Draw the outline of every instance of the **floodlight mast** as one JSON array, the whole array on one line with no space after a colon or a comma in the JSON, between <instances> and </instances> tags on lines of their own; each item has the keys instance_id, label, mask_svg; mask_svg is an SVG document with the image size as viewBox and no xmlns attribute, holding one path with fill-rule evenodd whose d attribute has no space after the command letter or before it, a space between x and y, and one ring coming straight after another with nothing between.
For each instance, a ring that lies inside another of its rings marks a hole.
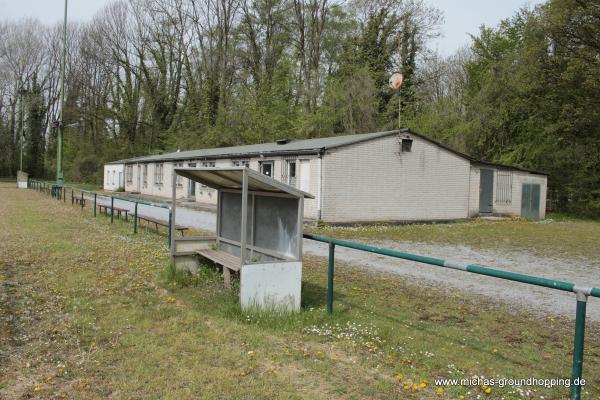
<instances>
[{"instance_id":1,"label":"floodlight mast","mask_svg":"<svg viewBox=\"0 0 600 400\"><path fill-rule=\"evenodd\" d=\"M400 88L403 82L403 75L399 72L394 72L390 77L389 82L389 86L393 89L398 91L398 128L401 129L401 93Z\"/></svg>"},{"instance_id":2,"label":"floodlight mast","mask_svg":"<svg viewBox=\"0 0 600 400\"><path fill-rule=\"evenodd\" d=\"M57 132L57 152L56 181L57 185L62 185L64 182L64 175L62 167L62 144L63 122L64 97L64 86L66 63L67 35L67 6L68 0L65 0L64 7L63 36L63 43L60 74L60 91L59 110Z\"/></svg>"}]
</instances>

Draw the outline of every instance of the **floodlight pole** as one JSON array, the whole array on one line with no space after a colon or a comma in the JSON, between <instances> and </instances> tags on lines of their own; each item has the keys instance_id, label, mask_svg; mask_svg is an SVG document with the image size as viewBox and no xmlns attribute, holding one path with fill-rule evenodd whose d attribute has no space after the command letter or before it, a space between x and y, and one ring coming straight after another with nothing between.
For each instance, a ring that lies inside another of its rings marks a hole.
<instances>
[{"instance_id":1,"label":"floodlight pole","mask_svg":"<svg viewBox=\"0 0 600 400\"><path fill-rule=\"evenodd\" d=\"M19 170L23 172L23 151L24 129L24 118L23 101L24 89L25 88L21 87L20 94L20 107L21 133L19 143L20 141L20 166Z\"/></svg>"},{"instance_id":2,"label":"floodlight pole","mask_svg":"<svg viewBox=\"0 0 600 400\"><path fill-rule=\"evenodd\" d=\"M398 124L398 128L400 129L402 128L401 123L401 88L398 88Z\"/></svg>"},{"instance_id":3,"label":"floodlight pole","mask_svg":"<svg viewBox=\"0 0 600 400\"><path fill-rule=\"evenodd\" d=\"M65 0L64 7L63 37L63 43L60 74L60 92L59 115L57 131L57 155L56 178L57 185L62 185L64 182L64 175L62 167L62 144L63 122L64 97L64 82L65 78L67 38L67 6L68 0Z\"/></svg>"}]
</instances>

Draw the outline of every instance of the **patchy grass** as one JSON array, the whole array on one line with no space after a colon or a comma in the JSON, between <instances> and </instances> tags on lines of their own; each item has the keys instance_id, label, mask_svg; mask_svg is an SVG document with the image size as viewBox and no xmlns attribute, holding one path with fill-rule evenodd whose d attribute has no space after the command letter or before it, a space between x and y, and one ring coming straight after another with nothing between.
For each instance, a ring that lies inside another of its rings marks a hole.
<instances>
[{"instance_id":1,"label":"patchy grass","mask_svg":"<svg viewBox=\"0 0 600 400\"><path fill-rule=\"evenodd\" d=\"M409 241L427 243L439 243L451 245L464 245L482 249L509 250L526 250L538 255L555 255L587 258L597 260L600 256L600 247L597 242L600 237L600 221L571 218L557 214L551 215L544 221L535 222L522 219L493 220L475 219L447 223L392 225L324 226L316 228L309 228L307 232L324 235L340 239Z\"/></svg>"},{"instance_id":2,"label":"patchy grass","mask_svg":"<svg viewBox=\"0 0 600 400\"><path fill-rule=\"evenodd\" d=\"M570 373L573 322L556 316L538 320L527 314L512 313L504 308L473 296L450 294L438 288L410 284L399 277L371 274L337 262L335 314L329 317L325 312L325 259L306 258L303 282L303 311L283 316L266 313L245 313L239 309L236 291L223 289L221 274L210 266L194 277L169 269L164 237L150 234L133 235L128 223L109 224L105 217L92 218L90 214L37 193L0 186L0 398L103 398L350 399L446 399L487 397L495 399L530 398L560 399L569 395L566 388L491 387L487 396L484 387L436 387L434 378L480 376L566 378ZM585 375L589 380L583 394L590 399L600 397L600 326L590 325L586 333Z\"/></svg>"}]
</instances>

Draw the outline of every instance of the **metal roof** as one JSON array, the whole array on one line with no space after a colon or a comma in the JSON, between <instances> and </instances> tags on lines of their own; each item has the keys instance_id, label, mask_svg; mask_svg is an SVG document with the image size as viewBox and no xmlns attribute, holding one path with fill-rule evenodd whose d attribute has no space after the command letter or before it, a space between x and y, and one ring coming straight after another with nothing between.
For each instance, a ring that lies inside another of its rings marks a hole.
<instances>
[{"instance_id":1,"label":"metal roof","mask_svg":"<svg viewBox=\"0 0 600 400\"><path fill-rule=\"evenodd\" d=\"M175 173L194 181L216 189L223 189L242 190L243 180L243 174L245 170L248 177L248 190L258 192L279 193L283 193L291 195L295 197L314 198L314 196L310 194L283 183L263 174L248 168L244 167L218 168L220 167L204 167L200 168L174 168Z\"/></svg>"},{"instance_id":2,"label":"metal roof","mask_svg":"<svg viewBox=\"0 0 600 400\"><path fill-rule=\"evenodd\" d=\"M195 159L238 158L246 158L259 155L304 154L317 154L322 151L333 148L344 146L398 133L398 131L381 132L349 135L297 140L290 140L285 143L280 144L276 142L247 145L228 147L212 148L168 153L157 155L145 156L111 162L108 164L117 164L137 162L141 163Z\"/></svg>"},{"instance_id":3,"label":"metal roof","mask_svg":"<svg viewBox=\"0 0 600 400\"><path fill-rule=\"evenodd\" d=\"M421 138L473 163L483 165L532 173L547 176L547 173L503 164L479 160L467 155L426 136L407 128L399 130L319 138L295 140L290 140L281 144L281 140L276 142L228 147L213 148L174 152L156 155L145 156L115 161L105 164L148 163L185 160L205 160L224 158L248 158L258 156L292 155L307 154L318 154L327 150L403 133L410 134Z\"/></svg>"}]
</instances>

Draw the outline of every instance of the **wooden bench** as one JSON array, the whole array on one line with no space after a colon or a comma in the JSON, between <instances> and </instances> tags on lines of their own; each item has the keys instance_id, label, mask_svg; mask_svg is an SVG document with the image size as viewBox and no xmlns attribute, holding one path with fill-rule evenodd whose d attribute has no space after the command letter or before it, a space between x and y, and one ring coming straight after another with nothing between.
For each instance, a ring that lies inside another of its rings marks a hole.
<instances>
[{"instance_id":1,"label":"wooden bench","mask_svg":"<svg viewBox=\"0 0 600 400\"><path fill-rule=\"evenodd\" d=\"M117 213L118 218L120 218L122 212L123 213L124 213L126 222L128 219L128 213L130 212L128 209L116 207L113 207L113 212ZM97 206L101 214L103 211L104 209L104 213L108 216L109 211L112 207L109 205L98 204Z\"/></svg>"},{"instance_id":2,"label":"wooden bench","mask_svg":"<svg viewBox=\"0 0 600 400\"><path fill-rule=\"evenodd\" d=\"M74 203L80 205L78 204L83 203L83 206L85 206L86 200L84 197L83 199L80 197L74 197Z\"/></svg>"},{"instance_id":3,"label":"wooden bench","mask_svg":"<svg viewBox=\"0 0 600 400\"><path fill-rule=\"evenodd\" d=\"M138 215L138 220L140 223L140 227L141 225L141 221L143 220L147 222L147 225L152 224L150 223L155 224L156 231L158 234L158 226L162 226L168 228L169 226L168 222L167 222L150 217ZM182 237L183 235L184 237L184 232L190 228L184 226L176 225L175 230L180 232Z\"/></svg>"},{"instance_id":4,"label":"wooden bench","mask_svg":"<svg viewBox=\"0 0 600 400\"><path fill-rule=\"evenodd\" d=\"M241 265L240 258L221 250L208 249L204 249L197 252L197 254L203 257L212 261L216 264L223 266L224 286L229 289L231 279L230 275L231 271L239 272Z\"/></svg>"}]
</instances>

